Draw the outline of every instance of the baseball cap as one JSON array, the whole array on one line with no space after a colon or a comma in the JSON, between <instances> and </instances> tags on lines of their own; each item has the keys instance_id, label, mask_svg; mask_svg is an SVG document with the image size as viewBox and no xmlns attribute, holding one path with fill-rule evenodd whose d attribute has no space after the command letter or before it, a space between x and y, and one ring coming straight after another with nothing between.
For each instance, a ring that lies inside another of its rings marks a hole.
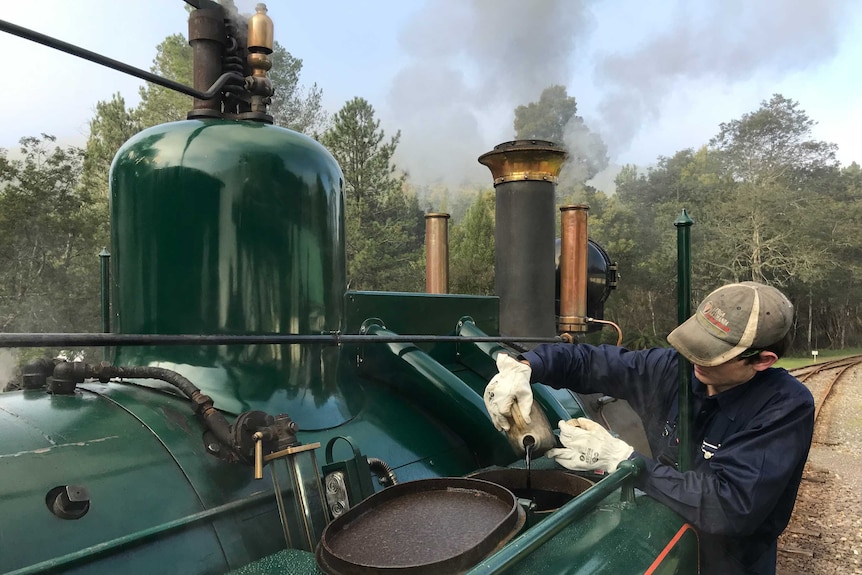
<instances>
[{"instance_id":1,"label":"baseball cap","mask_svg":"<svg viewBox=\"0 0 862 575\"><path fill-rule=\"evenodd\" d=\"M788 333L793 320L793 307L789 300L776 288L755 282L748 281L726 285L713 291L700 303L695 314L671 332L667 338L668 342L693 364L704 366L714 366L727 362L751 348L766 347L779 341Z\"/></svg>"}]
</instances>

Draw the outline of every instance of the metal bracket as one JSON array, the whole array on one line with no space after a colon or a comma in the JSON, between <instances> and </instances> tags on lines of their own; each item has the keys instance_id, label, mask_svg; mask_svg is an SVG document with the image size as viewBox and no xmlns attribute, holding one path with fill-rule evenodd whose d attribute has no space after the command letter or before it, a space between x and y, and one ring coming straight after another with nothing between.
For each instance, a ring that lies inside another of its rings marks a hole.
<instances>
[{"instance_id":1,"label":"metal bracket","mask_svg":"<svg viewBox=\"0 0 862 575\"><path fill-rule=\"evenodd\" d=\"M374 317L365 319L359 328L359 335L368 335L373 325L380 328L387 329L382 319ZM356 366L360 368L363 361L363 347L361 343L357 348L356 357Z\"/></svg>"}]
</instances>

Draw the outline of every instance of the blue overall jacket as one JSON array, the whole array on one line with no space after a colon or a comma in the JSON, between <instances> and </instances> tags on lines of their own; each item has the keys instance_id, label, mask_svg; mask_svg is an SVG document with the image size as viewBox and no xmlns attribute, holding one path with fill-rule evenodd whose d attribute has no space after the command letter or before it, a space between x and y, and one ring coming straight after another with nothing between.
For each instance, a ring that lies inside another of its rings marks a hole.
<instances>
[{"instance_id":1,"label":"blue overall jacket","mask_svg":"<svg viewBox=\"0 0 862 575\"><path fill-rule=\"evenodd\" d=\"M636 480L639 488L671 509L698 529L701 574L720 575L750 574L774 575L776 568L777 539L789 522L813 435L814 403L810 391L784 369L769 368L756 374L750 381L710 397L705 386L692 375L693 416L691 470L684 472L677 470L678 441L677 437L678 353L672 349L629 350L612 346L543 344L522 355L531 365L532 381L584 393L601 393L627 400L642 420L654 459L636 452L631 456L643 459L647 470Z\"/></svg>"}]
</instances>

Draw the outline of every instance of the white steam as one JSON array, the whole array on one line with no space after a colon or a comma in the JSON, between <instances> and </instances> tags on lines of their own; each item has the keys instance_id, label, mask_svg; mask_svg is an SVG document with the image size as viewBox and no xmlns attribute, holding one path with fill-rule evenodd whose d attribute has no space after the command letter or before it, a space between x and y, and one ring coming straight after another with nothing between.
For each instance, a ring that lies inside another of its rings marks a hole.
<instances>
[{"instance_id":1,"label":"white steam","mask_svg":"<svg viewBox=\"0 0 862 575\"><path fill-rule=\"evenodd\" d=\"M728 86L756 78L778 80L790 73L802 71L831 59L837 51L842 23L850 5L850 0L827 0L820 2L805 0L730 0L697 4L698 10L693 10L690 2L679 0L672 21L632 52L625 54L605 52L595 61L595 83L603 92L598 111L600 131L612 154L625 150L644 125L659 120L663 105L673 91L684 84L704 80ZM763 94L763 101L772 96L770 92ZM704 92L705 99L715 95ZM783 94L793 99L794 94Z\"/></svg>"},{"instance_id":2,"label":"white steam","mask_svg":"<svg viewBox=\"0 0 862 575\"><path fill-rule=\"evenodd\" d=\"M465 180L488 183L489 173L475 159L499 143L513 138L513 108L536 101L545 87L561 83L579 102L578 115L583 117L588 128L606 143L612 160L617 159L639 133L659 120L670 94L699 85L727 87L754 79L778 81L789 74L805 70L829 60L836 54L851 0L765 0L754 2L739 0L693 4L687 0L676 0L666 21L644 23L639 31L645 40L633 48L618 51L626 39L613 34L593 37L597 15L605 19L610 12L626 18L626 2L615 6L584 0L427 0L401 32L400 43L410 62L392 81L387 108L381 112L388 134L399 128L403 134L396 161L408 170L414 182L459 184ZM565 144L579 147L585 157L601 155L594 140L575 130L576 139ZM595 94L583 94L584 85L572 85L576 62L592 76ZM717 96L705 90L702 99L711 101ZM761 99L768 99L773 93L767 90ZM584 62L590 48L592 62ZM656 150L657 156L674 150ZM589 111L582 103L591 102Z\"/></svg>"},{"instance_id":3,"label":"white steam","mask_svg":"<svg viewBox=\"0 0 862 575\"><path fill-rule=\"evenodd\" d=\"M414 181L421 183L439 182L457 184L466 180L488 183L491 173L475 159L498 143L514 138L513 113L516 106L537 100L543 89L554 84L565 84L583 32L589 28L589 13L586 9L587 2L576 0L428 0L401 33L399 42L411 61L394 79L389 96L388 123L402 130L402 140L398 150L399 165L405 166Z\"/></svg>"}]
</instances>

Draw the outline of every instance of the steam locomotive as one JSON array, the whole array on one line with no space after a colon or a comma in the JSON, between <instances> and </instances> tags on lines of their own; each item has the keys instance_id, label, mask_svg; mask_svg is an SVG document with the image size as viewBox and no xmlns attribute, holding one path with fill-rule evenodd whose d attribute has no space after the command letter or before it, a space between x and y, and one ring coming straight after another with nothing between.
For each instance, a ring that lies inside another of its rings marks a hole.
<instances>
[{"instance_id":1,"label":"steam locomotive","mask_svg":"<svg viewBox=\"0 0 862 575\"><path fill-rule=\"evenodd\" d=\"M616 283L615 267L600 246L587 239L585 206L564 207L561 241L555 241L554 185L566 153L551 141L504 142L478 159L491 170L497 195L496 297L447 294L446 216L428 214L428 294L349 291L345 271L343 176L333 157L314 139L273 125L267 112L272 25L263 6L238 27L223 6L202 0L192 3L188 33L195 55L194 107L187 120L153 127L134 136L118 151L110 172L112 258L103 305L113 325L105 334L1 334L3 346L104 345L110 360L98 364L49 358L26 365L21 390L0 395L0 572L9 574L64 573L292 574L417 573L669 574L697 572L696 532L671 511L633 489L634 463L607 475L568 473L546 458L525 461L518 445L494 428L481 400L485 384L496 372L494 356L545 341L577 341L599 327L604 303ZM548 421L598 415L589 398L535 384L535 397ZM39 35L3 21L2 29L39 42ZM542 507L539 494L562 496Z\"/></svg>"}]
</instances>

